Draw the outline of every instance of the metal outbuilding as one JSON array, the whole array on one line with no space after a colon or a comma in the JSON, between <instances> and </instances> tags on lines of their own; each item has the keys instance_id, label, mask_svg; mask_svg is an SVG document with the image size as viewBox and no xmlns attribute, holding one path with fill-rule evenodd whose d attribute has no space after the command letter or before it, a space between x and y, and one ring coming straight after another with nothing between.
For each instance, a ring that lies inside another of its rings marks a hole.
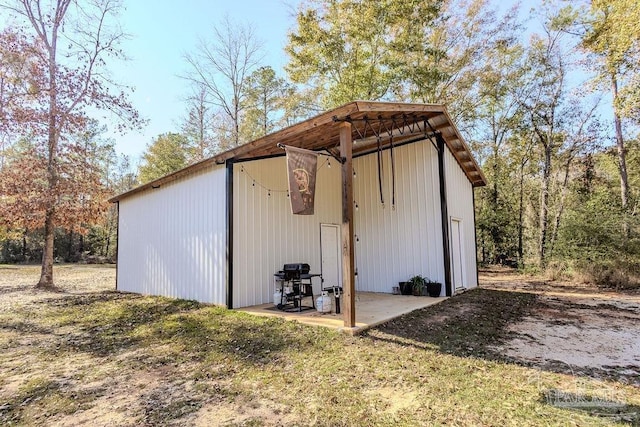
<instances>
[{"instance_id":1,"label":"metal outbuilding","mask_svg":"<svg viewBox=\"0 0 640 427\"><path fill-rule=\"evenodd\" d=\"M345 327L355 326L355 291L388 292L401 281L418 274L443 283L443 296L477 285L475 226L473 187L485 185L486 180L443 105L355 101L190 166L110 199L118 204L117 289L125 291L189 299L237 308L271 302L274 290L273 275L284 263L305 262L316 272L322 271L325 286L343 284ZM277 144L299 147L327 154L318 161L315 214L306 216L292 215L287 190L287 171L284 153ZM320 293L320 281L313 290Z\"/></svg>"}]
</instances>

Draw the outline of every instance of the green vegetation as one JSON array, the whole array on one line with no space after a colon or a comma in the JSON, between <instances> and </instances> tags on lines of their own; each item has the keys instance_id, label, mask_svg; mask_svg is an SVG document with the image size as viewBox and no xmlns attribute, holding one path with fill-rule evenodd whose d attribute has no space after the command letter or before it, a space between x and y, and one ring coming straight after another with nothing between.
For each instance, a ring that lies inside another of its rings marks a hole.
<instances>
[{"instance_id":1,"label":"green vegetation","mask_svg":"<svg viewBox=\"0 0 640 427\"><path fill-rule=\"evenodd\" d=\"M188 164L186 156L188 141L182 134L170 133L159 135L147 148L147 152L143 156L143 163L140 167L139 174L139 179L141 183L147 183L184 167Z\"/></svg>"},{"instance_id":2,"label":"green vegetation","mask_svg":"<svg viewBox=\"0 0 640 427\"><path fill-rule=\"evenodd\" d=\"M639 149L638 128L640 121L640 5L634 0L597 0L586 2L541 1L509 8L484 0L405 0L399 1L315 0L299 3L284 49L289 58L282 71L269 65L253 26L224 17L181 59L186 62L184 116L176 128L151 140L138 171L132 171L127 159L116 155L112 142L100 140L104 123L88 120L89 109L102 106L134 128L142 124L135 110L104 75L112 56L127 56L115 46L124 34L76 33L75 38L93 37L100 47L110 39L114 46L93 52L97 69L79 66L92 56L74 49L87 43L45 43L61 29L77 29L63 23L80 19L94 30L103 24L93 16L67 0L49 5L43 2L1 1L0 8L12 16L0 33L0 236L0 262L29 262L45 259L44 285L53 281L49 273L52 261L107 260L114 256L116 211L106 207L106 198L215 154L353 100L444 103L487 177L488 186L475 191L479 259L482 264L502 263L567 275L613 287L634 287L640 283ZM36 113L58 96L61 110L59 124ZM117 7L106 10L110 29L119 29ZM81 75L91 90L78 91L73 74ZM43 72L57 63L41 60L52 55L60 62L57 74ZM34 21L22 21L31 9L37 11Z\"/></svg>"},{"instance_id":3,"label":"green vegetation","mask_svg":"<svg viewBox=\"0 0 640 427\"><path fill-rule=\"evenodd\" d=\"M120 424L191 424L196 418L206 424L206 417L226 425L438 425L609 425L613 418L598 415L598 408L575 410L553 407L544 398L550 392L571 392L572 376L519 366L504 358L494 347L511 336L506 326L526 316L538 302L534 294L476 290L398 319L356 338L275 318L262 318L193 302L107 292L58 296L0 311L0 423L4 425L52 425L71 415L78 422L105 424L105 414ZM609 380L605 386L616 390L632 413L640 404L639 389ZM603 386L603 382L584 378L579 380L593 388Z\"/></svg>"}]
</instances>

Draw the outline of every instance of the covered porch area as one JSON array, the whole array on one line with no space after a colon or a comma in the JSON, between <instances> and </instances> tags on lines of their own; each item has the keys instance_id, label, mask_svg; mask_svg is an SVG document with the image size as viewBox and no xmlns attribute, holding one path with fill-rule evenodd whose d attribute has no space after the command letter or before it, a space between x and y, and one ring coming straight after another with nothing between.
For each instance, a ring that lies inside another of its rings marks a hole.
<instances>
[{"instance_id":1,"label":"covered porch area","mask_svg":"<svg viewBox=\"0 0 640 427\"><path fill-rule=\"evenodd\" d=\"M428 298L401 297L382 293L391 291L392 285L419 273L443 284L443 295L453 295L448 231L449 215L446 208L445 160L458 163L466 186L481 185L484 181L482 174L452 122L444 106L438 105L355 101L217 156L216 161L227 168L228 249L227 306L258 314L295 318L303 323L316 324L357 332L436 302ZM313 271L323 277L323 286L340 284L343 290L341 314L324 315L317 313L281 313L269 302L274 288L267 280L286 263L308 263ZM290 212L284 152L285 147L303 148L321 155L326 159L318 164L317 208L314 216L303 218ZM323 227L335 227L334 241L338 274L327 274ZM355 292L359 268L359 289L373 292ZM356 262L356 243L359 257Z\"/></svg>"},{"instance_id":2,"label":"covered porch area","mask_svg":"<svg viewBox=\"0 0 640 427\"><path fill-rule=\"evenodd\" d=\"M321 313L315 310L310 310L299 312L286 312L279 310L271 303L237 309L239 311L255 315L267 317L278 317L290 321L297 321L306 325L326 327L352 334L357 334L413 311L433 305L443 301L448 298L417 297L408 295L396 295L381 293L356 291L355 296L355 326L346 328L342 312L336 315L334 303L331 313Z\"/></svg>"}]
</instances>

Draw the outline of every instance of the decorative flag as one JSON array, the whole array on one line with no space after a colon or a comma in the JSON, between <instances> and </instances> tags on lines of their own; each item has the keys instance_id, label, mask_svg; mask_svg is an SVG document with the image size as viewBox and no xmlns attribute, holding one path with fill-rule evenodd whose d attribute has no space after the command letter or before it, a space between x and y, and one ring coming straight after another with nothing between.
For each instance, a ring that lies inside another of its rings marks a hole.
<instances>
[{"instance_id":1,"label":"decorative flag","mask_svg":"<svg viewBox=\"0 0 640 427\"><path fill-rule=\"evenodd\" d=\"M289 191L291 203L292 213L300 215L314 215L314 204L317 166L317 153L312 151L289 146L285 146L288 170Z\"/></svg>"}]
</instances>

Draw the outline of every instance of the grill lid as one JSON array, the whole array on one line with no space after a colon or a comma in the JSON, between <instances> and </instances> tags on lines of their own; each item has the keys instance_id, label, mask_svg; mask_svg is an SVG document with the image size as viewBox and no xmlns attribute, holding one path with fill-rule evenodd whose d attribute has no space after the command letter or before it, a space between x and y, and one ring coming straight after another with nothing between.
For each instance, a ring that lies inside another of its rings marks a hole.
<instances>
[{"instance_id":1,"label":"grill lid","mask_svg":"<svg viewBox=\"0 0 640 427\"><path fill-rule=\"evenodd\" d=\"M310 270L310 265L305 263L291 263L289 264L284 264L283 271L285 272L296 271L300 273L301 274L308 274Z\"/></svg>"}]
</instances>

